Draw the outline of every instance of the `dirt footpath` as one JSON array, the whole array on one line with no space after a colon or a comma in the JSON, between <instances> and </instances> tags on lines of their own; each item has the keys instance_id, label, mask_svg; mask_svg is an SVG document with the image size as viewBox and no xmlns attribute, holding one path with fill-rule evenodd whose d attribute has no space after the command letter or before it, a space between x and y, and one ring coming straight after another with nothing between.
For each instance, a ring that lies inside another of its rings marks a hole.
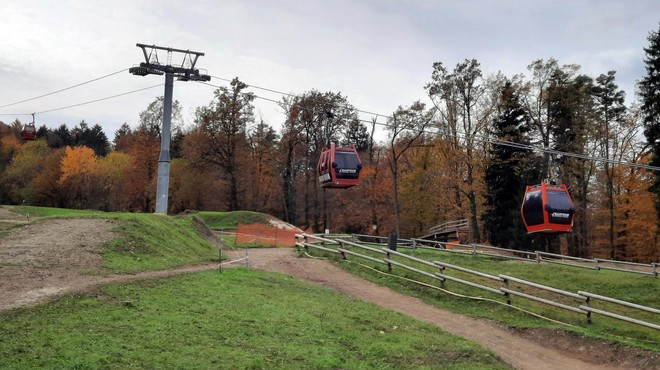
<instances>
[{"instance_id":1,"label":"dirt footpath","mask_svg":"<svg viewBox=\"0 0 660 370\"><path fill-rule=\"evenodd\" d=\"M292 249L250 249L249 267L291 275L430 323L489 348L511 366L521 369L660 369L660 359L657 353L651 353L603 342L581 339L569 334L538 330L516 332L487 322L468 318L430 306L417 299L400 294L352 275L324 260L298 257ZM102 262L101 251L102 245L115 237L111 230L114 225L111 221L95 219L60 219L34 223L4 231L5 235L0 237L0 311L44 302L62 294L89 291L102 284L163 277L217 268L217 263L186 267L177 269L128 275L89 275L89 271L99 271ZM224 252L232 259L244 258L245 251ZM230 266L245 266L243 262Z\"/></svg>"}]
</instances>

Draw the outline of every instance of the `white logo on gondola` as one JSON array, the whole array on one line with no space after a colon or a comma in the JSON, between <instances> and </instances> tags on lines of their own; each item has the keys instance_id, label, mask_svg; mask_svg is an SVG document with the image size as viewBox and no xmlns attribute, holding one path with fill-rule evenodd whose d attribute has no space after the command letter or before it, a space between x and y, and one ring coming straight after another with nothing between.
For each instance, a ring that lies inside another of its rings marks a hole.
<instances>
[{"instance_id":1,"label":"white logo on gondola","mask_svg":"<svg viewBox=\"0 0 660 370\"><path fill-rule=\"evenodd\" d=\"M553 212L551 215L551 217L560 218L569 218L570 216L570 214L566 213Z\"/></svg>"},{"instance_id":2,"label":"white logo on gondola","mask_svg":"<svg viewBox=\"0 0 660 370\"><path fill-rule=\"evenodd\" d=\"M353 174L357 172L355 169L339 169L339 173L349 173Z\"/></svg>"}]
</instances>

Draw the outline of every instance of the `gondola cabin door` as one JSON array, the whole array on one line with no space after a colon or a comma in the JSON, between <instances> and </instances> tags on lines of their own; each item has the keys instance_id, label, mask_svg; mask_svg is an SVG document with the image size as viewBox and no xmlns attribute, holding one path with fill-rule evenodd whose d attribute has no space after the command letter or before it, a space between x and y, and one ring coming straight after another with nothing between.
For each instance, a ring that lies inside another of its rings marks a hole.
<instances>
[{"instance_id":1,"label":"gondola cabin door","mask_svg":"<svg viewBox=\"0 0 660 370\"><path fill-rule=\"evenodd\" d=\"M319 182L322 188L341 188L346 189L360 184L360 172L362 167L360 159L356 149L354 145L348 148L337 148L333 142L328 149L323 150L319 158L318 169Z\"/></svg>"},{"instance_id":2,"label":"gondola cabin door","mask_svg":"<svg viewBox=\"0 0 660 370\"><path fill-rule=\"evenodd\" d=\"M549 185L543 182L539 185L527 186L521 209L521 213L528 233L543 233L547 234L568 233L572 231L575 211L572 200L565 185Z\"/></svg>"}]
</instances>

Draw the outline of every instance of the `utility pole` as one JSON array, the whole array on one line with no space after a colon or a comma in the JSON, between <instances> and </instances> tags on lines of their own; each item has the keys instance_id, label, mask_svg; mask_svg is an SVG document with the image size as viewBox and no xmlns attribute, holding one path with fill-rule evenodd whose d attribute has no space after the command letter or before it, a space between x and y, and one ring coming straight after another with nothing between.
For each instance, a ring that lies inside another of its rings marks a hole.
<instances>
[{"instance_id":1,"label":"utility pole","mask_svg":"<svg viewBox=\"0 0 660 370\"><path fill-rule=\"evenodd\" d=\"M210 75L201 74L195 67L198 58L205 55L204 53L137 43L136 46L142 49L145 60L139 66L130 68L129 72L134 75L145 76L150 74L165 75L165 85L163 115L161 135L161 143L158 170L156 205L155 213L167 214L168 206L169 177L170 169L170 153L171 121L173 86L174 76L180 81L210 81ZM183 54L182 62L177 66L171 64L173 52ZM165 51L167 55L165 63L161 63L158 57L158 51Z\"/></svg>"}]
</instances>

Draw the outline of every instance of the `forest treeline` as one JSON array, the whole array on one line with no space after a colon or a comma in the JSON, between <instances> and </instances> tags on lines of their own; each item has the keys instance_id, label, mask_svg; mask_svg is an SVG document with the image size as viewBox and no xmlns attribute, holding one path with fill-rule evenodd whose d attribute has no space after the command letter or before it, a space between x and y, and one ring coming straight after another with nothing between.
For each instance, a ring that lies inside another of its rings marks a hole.
<instances>
[{"instance_id":1,"label":"forest treeline","mask_svg":"<svg viewBox=\"0 0 660 370\"><path fill-rule=\"evenodd\" d=\"M297 225L322 230L384 235L393 231L405 236L422 236L430 227L446 221L469 218L471 242L487 242L506 248L560 252L583 257L600 257L642 262L659 262L657 212L658 172L628 164L659 165L660 156L660 39L657 32L650 32L645 62L648 74L638 84L637 101L626 106L624 93L617 85L615 71L605 71L596 77L583 74L578 65L562 64L554 59L532 61L524 74L509 76L498 74L485 75L478 61L467 59L451 68L439 62L433 64L425 89L431 102L414 101L398 107L390 116L363 120L344 94L313 90L284 97L279 104L284 113L280 131L255 117L253 102L256 97L239 79L215 90L209 104L196 109L192 126L184 127L179 104L174 103L168 212L174 214L187 210L252 210L272 214ZM84 121L71 128L64 124L56 129L39 126L36 141L21 141L22 122L0 123L0 203L137 212L154 212L163 100L155 99L141 114L137 126L122 125L111 142L98 124L91 126ZM526 185L536 184L553 178L568 185L576 210L574 233L559 237L528 235L519 213ZM318 185L316 166L321 151L330 141L342 145L355 144L362 158L361 185L347 190L322 190ZM384 131L387 138L375 141L374 133Z\"/></svg>"}]
</instances>

